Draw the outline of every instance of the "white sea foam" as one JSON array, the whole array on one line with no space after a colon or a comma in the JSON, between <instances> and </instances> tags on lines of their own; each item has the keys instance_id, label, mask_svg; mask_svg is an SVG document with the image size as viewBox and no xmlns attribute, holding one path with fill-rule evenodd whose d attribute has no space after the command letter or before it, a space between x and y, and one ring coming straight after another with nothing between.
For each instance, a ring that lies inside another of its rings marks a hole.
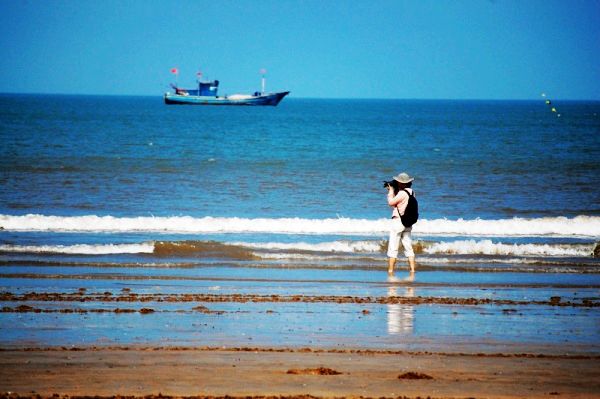
<instances>
[{"instance_id":1,"label":"white sea foam","mask_svg":"<svg viewBox=\"0 0 600 399\"><path fill-rule=\"evenodd\" d=\"M541 264L540 258L526 257L516 257L488 258L484 259L475 256L468 258L463 257L457 258L422 255L417 255L418 264L437 265L474 265L495 264L518 265L537 265ZM287 261L305 262L309 264L313 262L327 262L325 261L337 262L344 259L339 256L333 255L326 256L322 255L303 253L262 253L257 256L264 260ZM384 255L374 255L371 257L361 257L359 263L365 262L375 264L381 264ZM543 261L543 265L548 266L561 266L567 264L564 259L558 258L551 260L546 257ZM593 267L597 269L597 264L593 262L587 262L578 260L577 265Z\"/></svg>"},{"instance_id":2,"label":"white sea foam","mask_svg":"<svg viewBox=\"0 0 600 399\"><path fill-rule=\"evenodd\" d=\"M593 250L594 244L509 244L487 240L459 240L448 242L425 242L415 241L416 245L422 247L422 252L427 255L490 255L513 256L566 257L590 257ZM343 257L352 254L378 258L383 256L381 241L361 241L337 240L328 242L314 243L301 242L287 243L270 242L264 243L236 242L227 244L248 248L256 252L258 256L264 259L289 259L316 258L325 259ZM117 244L34 245L20 245L4 244L0 245L0 252L25 253L47 253L92 255L153 253L155 249L154 241L141 243Z\"/></svg>"},{"instance_id":3,"label":"white sea foam","mask_svg":"<svg viewBox=\"0 0 600 399\"><path fill-rule=\"evenodd\" d=\"M128 217L98 216L94 215L65 217L29 214L24 216L0 215L0 226L9 231L94 232L155 232L178 233L262 233L344 235L387 235L389 219L374 220L341 218L319 219L285 218L258 218L254 219L209 217L197 218L188 216L168 217ZM467 220L462 219L454 220L445 219L421 220L413 227L413 233L419 235L460 236L543 236L566 237L600 237L600 216L578 216L573 218L559 217L529 218L517 218L494 220L477 219Z\"/></svg>"},{"instance_id":4,"label":"white sea foam","mask_svg":"<svg viewBox=\"0 0 600 399\"><path fill-rule=\"evenodd\" d=\"M317 219L283 218L274 219L262 218L253 219L208 217L196 218L188 216L168 217L146 217L118 218L111 216L98 216L94 215L66 217L29 214L22 216L0 215L0 224L5 230L18 231L46 231L95 232L157 232L180 233L244 233L248 232L261 233L318 234L362 234L377 233L387 230L387 220L363 220L342 218L338 219Z\"/></svg>"},{"instance_id":5,"label":"white sea foam","mask_svg":"<svg viewBox=\"0 0 600 399\"><path fill-rule=\"evenodd\" d=\"M297 242L293 243L279 243L275 242L265 243L242 243L244 242L233 243L233 245L237 245L255 249L282 251L301 251L320 252L343 253L371 253L378 252L381 247L381 243L377 241L353 241L341 240L339 241L316 243Z\"/></svg>"},{"instance_id":6,"label":"white sea foam","mask_svg":"<svg viewBox=\"0 0 600 399\"><path fill-rule=\"evenodd\" d=\"M423 251L428 254L432 254L485 255L526 256L561 256L586 257L590 256L593 250L593 245L577 244L506 244L492 241L492 240L461 240L459 241L435 243L425 247Z\"/></svg>"},{"instance_id":7,"label":"white sea foam","mask_svg":"<svg viewBox=\"0 0 600 399\"><path fill-rule=\"evenodd\" d=\"M434 235L461 236L534 236L577 237L600 237L600 217L583 215L572 218L560 217L526 218L517 218L493 220L480 219L464 220L466 219L450 220L446 219L426 220L419 221L413 230L415 232Z\"/></svg>"},{"instance_id":8,"label":"white sea foam","mask_svg":"<svg viewBox=\"0 0 600 399\"><path fill-rule=\"evenodd\" d=\"M149 243L126 244L86 244L64 245L42 245L38 246L20 245L12 245L8 244L0 245L0 251L4 252L21 253L45 253L68 254L96 255L119 254L153 253L154 249L154 243L148 242Z\"/></svg>"},{"instance_id":9,"label":"white sea foam","mask_svg":"<svg viewBox=\"0 0 600 399\"><path fill-rule=\"evenodd\" d=\"M514 256L547 256L564 257L568 256L579 257L590 257L593 250L594 244L509 244L487 240L460 240L449 242L414 242L423 248L423 253L431 255L491 255ZM367 253L376 254L381 253L381 242L377 241L343 241L324 242L313 244L304 242L294 243L235 243L238 245L256 249L293 252L300 251L312 252L351 253Z\"/></svg>"}]
</instances>

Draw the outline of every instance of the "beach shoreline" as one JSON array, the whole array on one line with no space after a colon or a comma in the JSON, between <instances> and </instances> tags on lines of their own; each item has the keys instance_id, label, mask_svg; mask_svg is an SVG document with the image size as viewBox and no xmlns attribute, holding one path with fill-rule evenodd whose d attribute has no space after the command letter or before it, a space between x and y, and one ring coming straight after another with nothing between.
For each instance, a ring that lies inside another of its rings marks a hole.
<instances>
[{"instance_id":1,"label":"beach shoreline","mask_svg":"<svg viewBox=\"0 0 600 399\"><path fill-rule=\"evenodd\" d=\"M553 396L576 398L600 398L600 358L596 356L530 356L441 353L386 353L374 351L359 351L283 350L279 348L191 348L137 347L97 348L69 348L2 350L0 358L0 391L21 397L50 397L54 395L112 397L116 395L143 397L147 395L210 397L244 397L275 396L298 397L306 395L321 397L419 397L451 398L464 397L484 398L539 398Z\"/></svg>"}]
</instances>

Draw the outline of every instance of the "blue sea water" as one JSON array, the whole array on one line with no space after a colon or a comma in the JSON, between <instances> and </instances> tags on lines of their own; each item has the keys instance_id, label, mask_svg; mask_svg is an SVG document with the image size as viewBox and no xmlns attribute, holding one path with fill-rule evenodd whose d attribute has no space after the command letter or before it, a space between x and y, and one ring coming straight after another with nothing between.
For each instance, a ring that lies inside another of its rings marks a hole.
<instances>
[{"instance_id":1,"label":"blue sea water","mask_svg":"<svg viewBox=\"0 0 600 399\"><path fill-rule=\"evenodd\" d=\"M171 216L175 215L232 217L381 218L390 213L382 201L381 182L404 170L415 176L415 186L425 218L493 218L600 215L599 177L600 129L600 103L570 102L559 104L561 117L550 112L543 102L474 101L334 100L287 99L278 107L166 107L157 97L13 96L1 96L0 130L2 141L0 213L10 215L33 213L53 215Z\"/></svg>"},{"instance_id":2,"label":"blue sea water","mask_svg":"<svg viewBox=\"0 0 600 399\"><path fill-rule=\"evenodd\" d=\"M541 101L471 101L286 99L277 107L230 107L166 106L160 97L130 97L2 94L0 104L0 291L21 292L51 290L62 292L81 288L117 290L137 279L137 289L154 292L183 286L192 291L207 289L199 281L223 291L277 293L293 290L304 293L322 289L331 293L385 295L387 288L376 285L383 277L389 213L382 182L404 170L416 178L413 187L419 200L420 219L413 229L419 267L417 292L438 292L443 283L452 295L479 295L460 285L511 287L523 285L522 290L505 295L511 299L558 295L576 300L578 294L597 300L600 283L600 261L592 255L600 240L600 102L555 101L556 114ZM593 329L598 320L596 312L586 328Z\"/></svg>"},{"instance_id":3,"label":"blue sea water","mask_svg":"<svg viewBox=\"0 0 600 399\"><path fill-rule=\"evenodd\" d=\"M288 243L330 241L336 243L348 235L351 243L364 238L385 240L390 211L381 182L404 170L415 177L414 188L420 203L421 221L414 227L414 235L464 238L446 253L478 251L487 254L511 254L502 244L559 245L548 251L520 247L516 254L528 255L591 253L600 233L600 102L554 102L560 113L554 113L541 101L460 101L287 99L278 107L187 107L165 106L159 97L66 96L60 95L1 95L0 100L0 222L4 252L40 252L43 245L62 246L138 243L174 240L234 242L261 241ZM362 252L360 247L344 241L350 252ZM566 248L561 245L574 242L588 247ZM482 235L492 238L491 244L478 238ZM319 248L326 251L340 249L332 246ZM512 237L497 241L493 237Z\"/></svg>"}]
</instances>

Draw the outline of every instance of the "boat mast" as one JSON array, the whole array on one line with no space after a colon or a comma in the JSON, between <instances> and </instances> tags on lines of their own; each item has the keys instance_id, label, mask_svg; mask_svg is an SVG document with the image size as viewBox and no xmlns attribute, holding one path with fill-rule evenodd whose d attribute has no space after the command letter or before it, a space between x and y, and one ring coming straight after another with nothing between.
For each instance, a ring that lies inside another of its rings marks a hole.
<instances>
[{"instance_id":1,"label":"boat mast","mask_svg":"<svg viewBox=\"0 0 600 399\"><path fill-rule=\"evenodd\" d=\"M265 93L265 88L266 82L265 75L267 72L267 70L263 68L260 71L260 72L262 76L261 83L262 89L261 94L264 95Z\"/></svg>"},{"instance_id":2,"label":"boat mast","mask_svg":"<svg viewBox=\"0 0 600 399\"><path fill-rule=\"evenodd\" d=\"M170 72L175 75L175 86L178 87L178 75L179 71L177 67L173 68L172 67Z\"/></svg>"}]
</instances>

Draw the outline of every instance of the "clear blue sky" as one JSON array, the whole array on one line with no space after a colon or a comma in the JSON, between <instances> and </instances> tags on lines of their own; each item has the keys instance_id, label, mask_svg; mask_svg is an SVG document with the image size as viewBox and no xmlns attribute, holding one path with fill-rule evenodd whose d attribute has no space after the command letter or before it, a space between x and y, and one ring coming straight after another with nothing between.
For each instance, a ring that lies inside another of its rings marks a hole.
<instances>
[{"instance_id":1,"label":"clear blue sky","mask_svg":"<svg viewBox=\"0 0 600 399\"><path fill-rule=\"evenodd\" d=\"M267 90L292 90L292 97L466 99L538 99L542 91L557 99L600 99L600 1L562 0L480 0L474 1L416 0L412 1L318 0L311 1L267 0L212 1L0 0L0 92L161 95L173 79L169 69L179 67L179 85L192 85L197 71L221 81L221 94L256 90L260 85L259 69L267 68Z\"/></svg>"}]
</instances>

